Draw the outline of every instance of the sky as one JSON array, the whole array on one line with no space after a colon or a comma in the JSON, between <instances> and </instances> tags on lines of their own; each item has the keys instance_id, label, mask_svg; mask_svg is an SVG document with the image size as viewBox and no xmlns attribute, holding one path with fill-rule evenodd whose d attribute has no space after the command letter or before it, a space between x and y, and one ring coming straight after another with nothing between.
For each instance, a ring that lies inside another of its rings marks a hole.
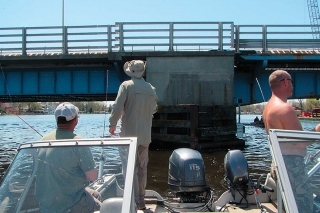
<instances>
[{"instance_id":1,"label":"sky","mask_svg":"<svg viewBox=\"0 0 320 213\"><path fill-rule=\"evenodd\" d=\"M273 24L277 25L288 24L310 24L308 11L307 0L137 0L135 1L125 0L23 0L0 0L0 28L13 27L25 27L62 26L63 1L64 3L64 26L70 26L93 25L111 25L117 22L200 22L212 21L210 22L234 22L235 25L246 24L269 25Z\"/></svg>"}]
</instances>

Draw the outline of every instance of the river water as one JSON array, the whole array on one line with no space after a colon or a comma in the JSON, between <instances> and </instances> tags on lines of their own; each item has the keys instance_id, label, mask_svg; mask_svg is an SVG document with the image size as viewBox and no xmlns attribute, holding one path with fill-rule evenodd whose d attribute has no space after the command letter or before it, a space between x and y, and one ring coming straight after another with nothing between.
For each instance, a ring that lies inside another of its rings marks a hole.
<instances>
[{"instance_id":1,"label":"river water","mask_svg":"<svg viewBox=\"0 0 320 213\"><path fill-rule=\"evenodd\" d=\"M0 118L0 178L2 177L7 167L10 163L16 153L16 149L20 143L35 140L39 140L41 136L52 131L56 128L55 120L53 115L21 115L20 117L13 115L2 115ZM249 164L249 172L253 179L257 179L260 175L269 171L270 167L271 157L267 141L267 136L263 128L247 125L252 122L256 115L241 115L240 122L245 124L245 131L244 138L246 142L245 148L242 150ZM153 150L149 152L148 179L147 188L158 191L161 195L165 196L168 188L167 180L168 176L168 168L169 160L172 150L162 151ZM205 166L207 184L214 190L216 196L221 195L225 190L221 183L224 176L224 167L223 165L224 157L228 150L219 150L208 153L202 153ZM109 135L108 130L108 115L100 114L81 114L78 125L75 131L79 136L90 138L97 138ZM301 121L304 130L309 130L315 127L317 123L308 121Z\"/></svg>"}]
</instances>

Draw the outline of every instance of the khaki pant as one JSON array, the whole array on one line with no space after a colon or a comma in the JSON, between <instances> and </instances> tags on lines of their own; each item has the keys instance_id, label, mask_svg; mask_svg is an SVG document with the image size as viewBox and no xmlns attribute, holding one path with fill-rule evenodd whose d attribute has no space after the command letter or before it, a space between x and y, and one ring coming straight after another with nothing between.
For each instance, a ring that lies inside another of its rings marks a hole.
<instances>
[{"instance_id":1,"label":"khaki pant","mask_svg":"<svg viewBox=\"0 0 320 213\"><path fill-rule=\"evenodd\" d=\"M145 197L145 190L147 183L147 167L149 159L148 156L149 147L139 145L137 149L136 164L135 162L134 180L133 185L134 189L135 201L136 204L138 209L144 208L145 206L144 195ZM128 153L128 149L123 147L119 147L119 153L121 158L122 164L122 172L125 179L128 158L127 160Z\"/></svg>"},{"instance_id":2,"label":"khaki pant","mask_svg":"<svg viewBox=\"0 0 320 213\"><path fill-rule=\"evenodd\" d=\"M145 202L144 198L145 194L145 190L147 183L147 168L149 159L148 155L149 147L144 147L146 146L139 145L137 151L137 155L135 167L134 180L135 200L138 209L144 208L145 206Z\"/></svg>"}]
</instances>

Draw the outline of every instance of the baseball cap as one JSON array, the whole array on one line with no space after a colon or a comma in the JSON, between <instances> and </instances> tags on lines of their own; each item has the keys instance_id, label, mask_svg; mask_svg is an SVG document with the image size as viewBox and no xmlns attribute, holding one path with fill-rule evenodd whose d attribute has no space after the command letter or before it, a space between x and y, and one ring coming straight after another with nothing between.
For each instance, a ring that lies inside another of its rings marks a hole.
<instances>
[{"instance_id":1,"label":"baseball cap","mask_svg":"<svg viewBox=\"0 0 320 213\"><path fill-rule=\"evenodd\" d=\"M58 117L65 117L66 121L69 121L75 118L76 116L79 117L78 113L79 111L78 107L77 107L72 104L68 102L64 102L64 103L59 104L56 109L54 114L57 121L58 121Z\"/></svg>"}]
</instances>

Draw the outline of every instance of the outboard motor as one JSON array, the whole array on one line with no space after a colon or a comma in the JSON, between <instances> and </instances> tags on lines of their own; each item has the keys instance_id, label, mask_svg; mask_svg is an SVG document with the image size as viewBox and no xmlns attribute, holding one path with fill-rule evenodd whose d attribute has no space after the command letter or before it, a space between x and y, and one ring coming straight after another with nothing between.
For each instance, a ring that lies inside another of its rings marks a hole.
<instances>
[{"instance_id":1,"label":"outboard motor","mask_svg":"<svg viewBox=\"0 0 320 213\"><path fill-rule=\"evenodd\" d=\"M242 152L239 150L230 150L225 156L224 160L225 176L228 186L231 192L233 197L235 197L235 190L241 189L244 192L245 196L248 188L249 177L248 168L248 164L246 159Z\"/></svg>"},{"instance_id":2,"label":"outboard motor","mask_svg":"<svg viewBox=\"0 0 320 213\"><path fill-rule=\"evenodd\" d=\"M174 150L169 159L168 183L171 190L175 192L176 196L180 198L182 202L199 202L199 195L203 193L206 189L207 185L205 179L204 162L201 155L198 151L192 149L186 148L181 148Z\"/></svg>"}]
</instances>

